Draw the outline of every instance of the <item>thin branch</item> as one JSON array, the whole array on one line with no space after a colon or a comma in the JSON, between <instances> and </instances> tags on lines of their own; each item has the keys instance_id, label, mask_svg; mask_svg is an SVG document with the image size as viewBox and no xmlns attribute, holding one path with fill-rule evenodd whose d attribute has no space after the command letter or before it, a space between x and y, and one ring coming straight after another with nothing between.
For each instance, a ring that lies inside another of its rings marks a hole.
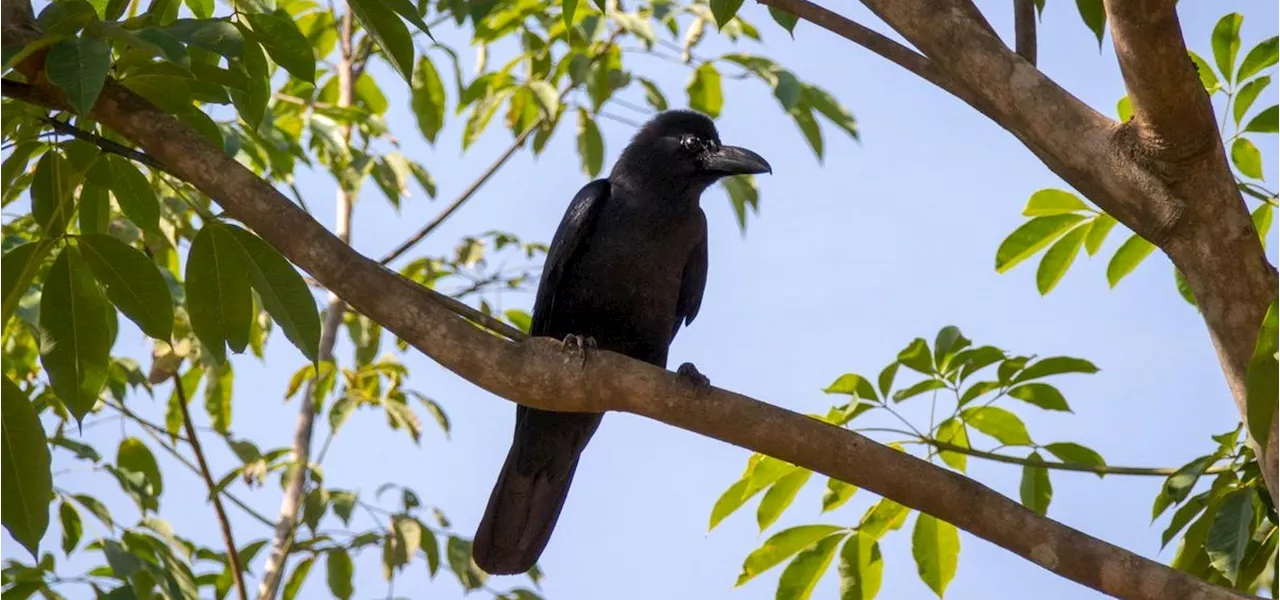
<instances>
[{"instance_id":1,"label":"thin branch","mask_svg":"<svg viewBox=\"0 0 1280 600\"><path fill-rule=\"evenodd\" d=\"M387 265L407 252L432 233L460 208L474 196L485 183L503 167L506 163L523 145L530 135L534 133L544 121L540 119L518 136L496 160L451 203L434 218L417 232L386 255L379 262L383 265Z\"/></svg>"},{"instance_id":2,"label":"thin branch","mask_svg":"<svg viewBox=\"0 0 1280 600\"><path fill-rule=\"evenodd\" d=\"M1046 469L1079 472L1085 472L1103 475L1119 475L1167 477L1177 473L1179 469L1175 467L1142 467L1103 465L1091 465L1053 461L1035 460L975 449L929 438L923 438L915 441L938 449L1003 463L1025 466L1042 467ZM1228 466L1217 466L1205 470L1204 474L1215 474L1233 470Z\"/></svg>"},{"instance_id":3,"label":"thin branch","mask_svg":"<svg viewBox=\"0 0 1280 600\"><path fill-rule=\"evenodd\" d=\"M193 473L199 474L199 468L184 456L171 444L162 437L172 435L165 429L141 417L130 411L122 405L108 400L103 403L120 412L128 419L143 427L146 434L177 461ZM269 527L274 526L272 521L233 494L224 489L219 492L224 497L240 508L253 519ZM183 437L174 435L174 438L186 441Z\"/></svg>"},{"instance_id":4,"label":"thin branch","mask_svg":"<svg viewBox=\"0 0 1280 600\"><path fill-rule=\"evenodd\" d=\"M1034 0L1014 0L1015 48L1016 53L1032 65L1037 65L1037 20L1036 9Z\"/></svg>"},{"instance_id":5,"label":"thin branch","mask_svg":"<svg viewBox=\"0 0 1280 600\"><path fill-rule=\"evenodd\" d=\"M502 154L445 209L416 233L382 258L379 262L384 266L394 261L432 233L464 204L471 199L488 180L499 171L514 154L522 147L524 143L545 121L545 117L539 119L515 139ZM575 88L571 85L560 92L558 100L562 101ZM614 44L622 29L613 32L606 42L606 46ZM589 65L604 54L601 53L591 59Z\"/></svg>"},{"instance_id":6,"label":"thin branch","mask_svg":"<svg viewBox=\"0 0 1280 600\"><path fill-rule=\"evenodd\" d=\"M148 155L91 132L80 129L68 123L43 115L39 120L49 125L59 133L65 134L90 143L109 153L116 154L135 161L157 170L167 172L164 166Z\"/></svg>"},{"instance_id":7,"label":"thin branch","mask_svg":"<svg viewBox=\"0 0 1280 600\"><path fill-rule=\"evenodd\" d=\"M174 391L177 396L188 441L195 457L201 474L209 491L209 498L213 505L220 527L223 540L227 548L229 567L240 600L248 600L247 589L245 584L238 550L234 540L230 522L223 506L196 431L188 406L188 400L181 376L173 377Z\"/></svg>"},{"instance_id":8,"label":"thin branch","mask_svg":"<svg viewBox=\"0 0 1280 600\"><path fill-rule=\"evenodd\" d=\"M276 596L299 521L298 517L308 477L315 420L319 399L315 398L319 376L308 380L300 403L292 450L295 467L287 484L269 553L260 581L258 593L259 600L270 600ZM352 34L355 19L349 5L342 17L340 28L341 57L337 66L338 88L337 107L344 108L352 105L354 85ZM332 361L338 332L342 325L346 305L339 296L331 292L322 325L318 362ZM353 214L354 191L347 189L339 182L336 198L336 216L334 233L342 243L349 245L351 240L351 221ZM350 144L351 130L350 125L343 125L340 132L345 143Z\"/></svg>"}]
</instances>

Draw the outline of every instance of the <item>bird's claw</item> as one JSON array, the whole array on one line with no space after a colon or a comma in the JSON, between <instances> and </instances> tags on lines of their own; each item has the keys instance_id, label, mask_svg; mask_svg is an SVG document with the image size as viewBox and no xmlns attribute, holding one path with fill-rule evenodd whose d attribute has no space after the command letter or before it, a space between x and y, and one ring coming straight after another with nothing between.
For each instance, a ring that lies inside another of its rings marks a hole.
<instances>
[{"instance_id":1,"label":"bird's claw","mask_svg":"<svg viewBox=\"0 0 1280 600\"><path fill-rule=\"evenodd\" d=\"M680 377L684 378L697 387L710 387L710 381L708 377L699 372L695 365L689 362L685 362L679 366L676 372Z\"/></svg>"},{"instance_id":2,"label":"bird's claw","mask_svg":"<svg viewBox=\"0 0 1280 600\"><path fill-rule=\"evenodd\" d=\"M568 334L563 339L562 344L565 352L579 360L581 366L585 367L588 348L593 350L598 347L595 339L589 336L581 336L574 334Z\"/></svg>"}]
</instances>

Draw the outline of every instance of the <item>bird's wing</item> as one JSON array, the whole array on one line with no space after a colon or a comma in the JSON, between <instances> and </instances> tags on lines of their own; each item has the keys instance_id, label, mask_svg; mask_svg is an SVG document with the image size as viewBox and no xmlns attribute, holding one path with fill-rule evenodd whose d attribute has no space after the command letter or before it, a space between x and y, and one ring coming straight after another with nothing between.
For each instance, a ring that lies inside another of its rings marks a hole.
<instances>
[{"instance_id":1,"label":"bird's wing","mask_svg":"<svg viewBox=\"0 0 1280 600\"><path fill-rule=\"evenodd\" d=\"M691 324L698 313L704 293L708 269L708 239L704 236L691 253L683 271L679 296L677 304L677 318L671 331L673 340L681 324Z\"/></svg>"},{"instance_id":2,"label":"bird's wing","mask_svg":"<svg viewBox=\"0 0 1280 600\"><path fill-rule=\"evenodd\" d=\"M593 228L601 209L610 196L610 185L607 179L600 179L588 183L576 194L566 211L549 247L533 310L530 334L535 335L547 335L546 329L549 323L560 278Z\"/></svg>"}]
</instances>

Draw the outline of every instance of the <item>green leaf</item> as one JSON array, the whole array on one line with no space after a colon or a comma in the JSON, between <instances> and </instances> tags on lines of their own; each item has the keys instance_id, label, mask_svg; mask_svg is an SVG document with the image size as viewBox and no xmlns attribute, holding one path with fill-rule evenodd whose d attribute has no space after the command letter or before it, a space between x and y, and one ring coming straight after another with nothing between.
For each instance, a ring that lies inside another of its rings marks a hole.
<instances>
[{"instance_id":1,"label":"green leaf","mask_svg":"<svg viewBox=\"0 0 1280 600\"><path fill-rule=\"evenodd\" d=\"M83 0L64 0L52 2L42 10L36 18L36 23L41 31L47 36L73 35L91 22L97 20L97 15L93 6Z\"/></svg>"},{"instance_id":2,"label":"green leaf","mask_svg":"<svg viewBox=\"0 0 1280 600\"><path fill-rule=\"evenodd\" d=\"M642 77L638 79L644 89L645 102L656 111L664 111L668 109L668 103L665 96L657 85L652 81Z\"/></svg>"},{"instance_id":3,"label":"green leaf","mask_svg":"<svg viewBox=\"0 0 1280 600\"><path fill-rule=\"evenodd\" d=\"M1036 217L1028 221L1013 231L1000 245L997 251L995 265L997 273L1003 273L1048 245L1085 218L1082 214L1062 214L1052 216Z\"/></svg>"},{"instance_id":4,"label":"green leaf","mask_svg":"<svg viewBox=\"0 0 1280 600\"><path fill-rule=\"evenodd\" d=\"M805 96L810 106L843 130L855 140L859 139L856 122L851 112L841 104L828 92L812 85L806 85L804 88Z\"/></svg>"},{"instance_id":5,"label":"green leaf","mask_svg":"<svg viewBox=\"0 0 1280 600\"><path fill-rule=\"evenodd\" d=\"M759 200L759 191L753 176L748 175L721 178L720 183L728 193L740 231L745 233L746 227L747 208L749 207L754 215L758 210Z\"/></svg>"},{"instance_id":6,"label":"green leaf","mask_svg":"<svg viewBox=\"0 0 1280 600\"><path fill-rule=\"evenodd\" d=\"M59 152L51 151L45 153L37 163L33 174L30 193L31 199L31 211L36 223L44 233L45 237L58 237L65 233L74 209L72 196L75 185L73 168Z\"/></svg>"},{"instance_id":7,"label":"green leaf","mask_svg":"<svg viewBox=\"0 0 1280 600\"><path fill-rule=\"evenodd\" d=\"M936 379L925 379L907 388L895 392L892 397L896 404L910 398L927 392L945 388L946 384L944 381Z\"/></svg>"},{"instance_id":8,"label":"green leaf","mask_svg":"<svg viewBox=\"0 0 1280 600\"><path fill-rule=\"evenodd\" d=\"M1102 467L1106 465L1105 461L1099 453L1085 446L1071 442L1056 442L1044 446L1044 448L1065 463L1081 465Z\"/></svg>"},{"instance_id":9,"label":"green leaf","mask_svg":"<svg viewBox=\"0 0 1280 600\"><path fill-rule=\"evenodd\" d=\"M1075 195L1064 190L1048 188L1035 192L1029 199L1021 214L1030 217L1049 216L1089 211L1089 206Z\"/></svg>"},{"instance_id":10,"label":"green leaf","mask_svg":"<svg viewBox=\"0 0 1280 600\"><path fill-rule=\"evenodd\" d=\"M330 591L335 597L344 600L350 599L354 592L353 583L354 565L349 554L342 548L333 548L326 553L327 584Z\"/></svg>"},{"instance_id":11,"label":"green leaf","mask_svg":"<svg viewBox=\"0 0 1280 600\"><path fill-rule=\"evenodd\" d=\"M963 381L977 372L995 363L1005 359L1006 355L1004 351L992 346L982 346L977 348L966 350L956 355L949 365L952 369L956 368L960 369L959 379Z\"/></svg>"},{"instance_id":12,"label":"green leaf","mask_svg":"<svg viewBox=\"0 0 1280 600\"><path fill-rule=\"evenodd\" d=\"M1013 446L1030 445L1031 440L1025 426L1019 418L1010 411L994 406L964 408L961 414L963 419L972 427L1004 444Z\"/></svg>"},{"instance_id":13,"label":"green leaf","mask_svg":"<svg viewBox=\"0 0 1280 600\"><path fill-rule=\"evenodd\" d=\"M808 600L817 584L832 562L838 546L847 537L846 533L837 533L824 538L814 546L798 554L784 570L780 578L775 598L779 600Z\"/></svg>"},{"instance_id":14,"label":"green leaf","mask_svg":"<svg viewBox=\"0 0 1280 600\"><path fill-rule=\"evenodd\" d=\"M0 324L7 323L10 317L16 309L37 275L52 246L49 242L42 240L20 245L5 253L0 261L0 288L2 288L3 306L3 319Z\"/></svg>"},{"instance_id":15,"label":"green leaf","mask_svg":"<svg viewBox=\"0 0 1280 600\"><path fill-rule=\"evenodd\" d=\"M82 494L75 494L70 497L91 513L104 525L109 528L114 527L114 523L106 506L93 497Z\"/></svg>"},{"instance_id":16,"label":"green leaf","mask_svg":"<svg viewBox=\"0 0 1280 600\"><path fill-rule=\"evenodd\" d=\"M160 205L153 188L145 175L126 159L118 156L109 156L107 159L110 171L112 191L123 213L136 225L146 231L159 232Z\"/></svg>"},{"instance_id":17,"label":"green leaf","mask_svg":"<svg viewBox=\"0 0 1280 600\"><path fill-rule=\"evenodd\" d=\"M244 264L243 251L235 239L217 222L208 222L197 234L191 245L185 273L187 308L193 330L205 349L218 363L225 362L227 345L235 352L243 352L247 346L252 317L252 296L250 290L250 279L244 276L248 267Z\"/></svg>"},{"instance_id":18,"label":"green leaf","mask_svg":"<svg viewBox=\"0 0 1280 600\"><path fill-rule=\"evenodd\" d=\"M1199 77L1203 86L1209 95L1212 95L1223 87L1212 69L1206 61L1193 51L1187 51L1195 66Z\"/></svg>"},{"instance_id":19,"label":"green leaf","mask_svg":"<svg viewBox=\"0 0 1280 600\"><path fill-rule=\"evenodd\" d=\"M956 418L948 418L939 425L934 436L940 442L964 448L970 448L966 425ZM946 464L963 473L967 467L967 456L961 453L940 449L938 455Z\"/></svg>"},{"instance_id":20,"label":"green leaf","mask_svg":"<svg viewBox=\"0 0 1280 600\"><path fill-rule=\"evenodd\" d=\"M1207 455L1196 458L1181 467L1167 479L1153 504L1152 521L1159 517L1170 504L1181 502L1188 494L1199 478L1216 460L1215 456Z\"/></svg>"},{"instance_id":21,"label":"green leaf","mask_svg":"<svg viewBox=\"0 0 1280 600\"><path fill-rule=\"evenodd\" d=\"M1267 203L1261 203L1251 214L1251 218L1255 227L1259 234L1260 240L1265 249L1267 238L1267 233L1270 231L1273 217L1273 206Z\"/></svg>"},{"instance_id":22,"label":"green leaf","mask_svg":"<svg viewBox=\"0 0 1280 600\"><path fill-rule=\"evenodd\" d=\"M965 390L958 402L959 406L963 406L977 398L1001 387L1000 382L994 381L979 381Z\"/></svg>"},{"instance_id":23,"label":"green leaf","mask_svg":"<svg viewBox=\"0 0 1280 600\"><path fill-rule=\"evenodd\" d=\"M412 36L405 25L396 14L380 0L350 0L349 6L361 23L391 60L389 61L406 81L412 81L414 50Z\"/></svg>"},{"instance_id":24,"label":"green leaf","mask_svg":"<svg viewBox=\"0 0 1280 600\"><path fill-rule=\"evenodd\" d=\"M708 62L698 67L691 76L686 87L689 100L689 106L693 109L704 113L714 119L719 116L722 109L724 100L720 74L712 63Z\"/></svg>"},{"instance_id":25,"label":"green leaf","mask_svg":"<svg viewBox=\"0 0 1280 600\"><path fill-rule=\"evenodd\" d=\"M1077 256L1087 234L1091 229L1090 224L1080 224L1062 237L1047 250L1038 266L1036 277L1037 289L1044 296L1054 289L1070 267Z\"/></svg>"},{"instance_id":26,"label":"green leaf","mask_svg":"<svg viewBox=\"0 0 1280 600\"><path fill-rule=\"evenodd\" d=\"M1132 103L1127 95L1121 98L1117 103L1116 110L1119 122L1128 122L1132 117Z\"/></svg>"},{"instance_id":27,"label":"green leaf","mask_svg":"<svg viewBox=\"0 0 1280 600\"><path fill-rule=\"evenodd\" d=\"M870 382L861 376L853 373L848 373L841 376L829 386L823 390L824 393L831 394L844 394L868 400L878 400L875 390Z\"/></svg>"},{"instance_id":28,"label":"green leaf","mask_svg":"<svg viewBox=\"0 0 1280 600\"><path fill-rule=\"evenodd\" d=\"M78 220L81 233L106 233L110 227L111 210L109 193L108 189L85 180L82 184L78 202Z\"/></svg>"},{"instance_id":29,"label":"green leaf","mask_svg":"<svg viewBox=\"0 0 1280 600\"><path fill-rule=\"evenodd\" d=\"M257 38L274 61L299 80L314 84L315 80L316 63L312 46L292 19L285 19L269 13L258 13L248 12L246 16L253 30L259 34Z\"/></svg>"},{"instance_id":30,"label":"green leaf","mask_svg":"<svg viewBox=\"0 0 1280 600\"><path fill-rule=\"evenodd\" d=\"M255 235L234 225L225 225L225 231L242 252L241 261L247 268L254 288L258 293L267 312L281 327L286 337L313 363L318 360L321 326L315 300L305 281L294 268L277 250Z\"/></svg>"},{"instance_id":31,"label":"green leaf","mask_svg":"<svg viewBox=\"0 0 1280 600\"><path fill-rule=\"evenodd\" d=\"M941 598L956 572L960 547L958 532L955 526L924 513L919 513L912 535L912 553L921 580Z\"/></svg>"},{"instance_id":32,"label":"green leaf","mask_svg":"<svg viewBox=\"0 0 1280 600\"><path fill-rule=\"evenodd\" d=\"M1161 536L1162 550L1174 536L1185 528L1190 521L1204 511L1207 505L1207 499L1209 491L1189 498L1174 514Z\"/></svg>"},{"instance_id":33,"label":"green leaf","mask_svg":"<svg viewBox=\"0 0 1280 600\"><path fill-rule=\"evenodd\" d=\"M224 363L210 369L205 389L205 407L210 420L210 424L214 431L224 435L228 435L231 422L234 375L230 363Z\"/></svg>"},{"instance_id":34,"label":"green leaf","mask_svg":"<svg viewBox=\"0 0 1280 600\"><path fill-rule=\"evenodd\" d=\"M1114 288L1121 280L1135 269L1155 249L1154 245L1137 234L1133 235L1123 243L1109 262L1107 268L1107 276L1110 287Z\"/></svg>"},{"instance_id":35,"label":"green leaf","mask_svg":"<svg viewBox=\"0 0 1280 600\"><path fill-rule=\"evenodd\" d=\"M1239 573L1239 568L1251 537L1254 514L1253 503L1254 490L1246 488L1232 492L1227 496L1214 516L1205 541L1205 549L1214 568L1229 581L1234 584Z\"/></svg>"},{"instance_id":36,"label":"green leaf","mask_svg":"<svg viewBox=\"0 0 1280 600\"><path fill-rule=\"evenodd\" d=\"M1233 68L1240 45L1239 31L1243 18L1239 13L1230 13L1222 17L1215 26L1213 30L1211 40L1213 55L1219 72L1229 84L1232 80Z\"/></svg>"},{"instance_id":37,"label":"green leaf","mask_svg":"<svg viewBox=\"0 0 1280 600\"><path fill-rule=\"evenodd\" d=\"M749 461L747 470L743 477L732 485L723 493L714 506L710 517L709 530L714 528L719 522L742 506L748 500L761 491L792 471L795 467L786 462L754 453Z\"/></svg>"},{"instance_id":38,"label":"green leaf","mask_svg":"<svg viewBox=\"0 0 1280 600\"><path fill-rule=\"evenodd\" d=\"M572 29L574 22L574 18L579 0L561 0L561 13L563 22L567 29Z\"/></svg>"},{"instance_id":39,"label":"green leaf","mask_svg":"<svg viewBox=\"0 0 1280 600\"><path fill-rule=\"evenodd\" d=\"M147 335L161 341L168 341L171 337L174 319L173 302L168 286L154 262L139 251L108 235L92 234L78 237L78 244L86 262L96 278L105 288L107 296L115 305Z\"/></svg>"},{"instance_id":40,"label":"green leaf","mask_svg":"<svg viewBox=\"0 0 1280 600\"><path fill-rule=\"evenodd\" d=\"M1251 437L1265 448L1269 441L1270 426L1277 408L1276 399L1280 385L1280 368L1276 356L1280 344L1277 340L1279 318L1277 311L1277 304L1274 300L1269 306L1260 327L1253 354L1246 371L1246 416L1247 428Z\"/></svg>"},{"instance_id":41,"label":"green leaf","mask_svg":"<svg viewBox=\"0 0 1280 600\"><path fill-rule=\"evenodd\" d=\"M760 547L749 554L743 564L742 569L734 587L742 585L756 576L769 570L783 561L843 528L832 525L805 525L790 528L779 532L767 539Z\"/></svg>"},{"instance_id":42,"label":"green leaf","mask_svg":"<svg viewBox=\"0 0 1280 600\"><path fill-rule=\"evenodd\" d=\"M901 528L911 511L906 507L886 498L883 498L865 512L858 526L858 530L876 540L880 539L889 532Z\"/></svg>"},{"instance_id":43,"label":"green leaf","mask_svg":"<svg viewBox=\"0 0 1280 600\"><path fill-rule=\"evenodd\" d=\"M1048 384L1042 383L1029 383L1014 388L1007 392L1009 396L1029 403L1044 409L1071 412L1070 408L1060 391Z\"/></svg>"},{"instance_id":44,"label":"green leaf","mask_svg":"<svg viewBox=\"0 0 1280 600\"><path fill-rule=\"evenodd\" d=\"M900 363L895 361L884 368L878 376L878 387L882 396L887 396L892 386L893 382Z\"/></svg>"},{"instance_id":45,"label":"green leaf","mask_svg":"<svg viewBox=\"0 0 1280 600\"><path fill-rule=\"evenodd\" d=\"M927 342L922 338L915 338L908 346L899 353L897 359L899 363L919 372L930 376L933 372L933 368L932 357Z\"/></svg>"},{"instance_id":46,"label":"green leaf","mask_svg":"<svg viewBox=\"0 0 1280 600\"><path fill-rule=\"evenodd\" d=\"M1238 126L1253 104L1260 93L1270 85L1271 78L1267 76L1263 76L1244 84L1238 91L1233 100L1232 107L1234 123Z\"/></svg>"},{"instance_id":47,"label":"green leaf","mask_svg":"<svg viewBox=\"0 0 1280 600\"><path fill-rule=\"evenodd\" d=\"M798 16L769 5L768 9L770 15L776 23L785 29L794 39L794 29L799 20Z\"/></svg>"},{"instance_id":48,"label":"green leaf","mask_svg":"<svg viewBox=\"0 0 1280 600\"><path fill-rule=\"evenodd\" d=\"M95 103L104 85L111 60L110 46L101 39L89 37L79 37L62 41L53 46L46 57L45 73L49 81L65 92L72 107L78 115L88 115Z\"/></svg>"},{"instance_id":49,"label":"green leaf","mask_svg":"<svg viewBox=\"0 0 1280 600\"><path fill-rule=\"evenodd\" d=\"M729 21L733 19L743 4L743 0L710 0L710 9L714 18L718 28L723 28Z\"/></svg>"},{"instance_id":50,"label":"green leaf","mask_svg":"<svg viewBox=\"0 0 1280 600\"><path fill-rule=\"evenodd\" d=\"M271 90L269 66L261 45L254 39L250 39L245 42L243 49L243 58L229 62L229 66L244 79L247 87L243 90L228 87L228 92L235 107L252 131L257 131L263 121L272 94ZM245 27L244 32L249 35L249 30Z\"/></svg>"},{"instance_id":51,"label":"green leaf","mask_svg":"<svg viewBox=\"0 0 1280 600\"><path fill-rule=\"evenodd\" d=\"M153 454L143 442L134 437L127 437L118 445L116 460L117 467L121 470L141 475L144 489L150 498L157 498L163 494L163 482L161 472Z\"/></svg>"},{"instance_id":52,"label":"green leaf","mask_svg":"<svg viewBox=\"0 0 1280 600\"><path fill-rule=\"evenodd\" d=\"M1078 11L1082 20L1086 25L1094 34L1100 47L1102 42L1106 27L1106 15L1103 0L1076 0Z\"/></svg>"},{"instance_id":53,"label":"green leaf","mask_svg":"<svg viewBox=\"0 0 1280 600\"><path fill-rule=\"evenodd\" d=\"M418 122L418 126L424 137L434 144L438 134L443 126L446 100L444 88L438 73L428 56L423 56L417 64L412 83L411 107Z\"/></svg>"},{"instance_id":54,"label":"green leaf","mask_svg":"<svg viewBox=\"0 0 1280 600\"><path fill-rule=\"evenodd\" d=\"M64 247L55 260L45 279L40 306L40 326L48 341L41 343L41 363L48 373L51 387L78 422L92 409L107 379L110 360L109 354L116 326L116 315L78 250L72 247Z\"/></svg>"},{"instance_id":55,"label":"green leaf","mask_svg":"<svg viewBox=\"0 0 1280 600\"><path fill-rule=\"evenodd\" d=\"M584 174L593 178L599 174L603 165L603 140L595 122L585 109L578 108L578 118L577 144Z\"/></svg>"},{"instance_id":56,"label":"green leaf","mask_svg":"<svg viewBox=\"0 0 1280 600\"><path fill-rule=\"evenodd\" d=\"M759 527L762 532L775 522L787 508L791 505L800 489L804 486L812 475L812 471L797 467L781 478L767 491L758 508L757 519Z\"/></svg>"},{"instance_id":57,"label":"green leaf","mask_svg":"<svg viewBox=\"0 0 1280 600\"><path fill-rule=\"evenodd\" d=\"M3 393L0 399L0 424L3 434L3 442L0 446L0 521L13 538L36 558L39 553L39 543L48 529L49 509L54 497L51 472L51 458L44 429L28 397L6 376L0 383Z\"/></svg>"},{"instance_id":58,"label":"green leaf","mask_svg":"<svg viewBox=\"0 0 1280 600\"><path fill-rule=\"evenodd\" d=\"M1114 218L1107 214L1103 213L1092 219L1089 226L1089 231L1086 237L1085 246L1088 255L1092 256L1096 254L1105 240L1110 231L1118 223Z\"/></svg>"},{"instance_id":59,"label":"green leaf","mask_svg":"<svg viewBox=\"0 0 1280 600\"><path fill-rule=\"evenodd\" d=\"M821 131L808 106L802 105L796 105L789 113L804 136L806 141L817 158L821 162L824 156L824 144Z\"/></svg>"},{"instance_id":60,"label":"green leaf","mask_svg":"<svg viewBox=\"0 0 1280 600\"><path fill-rule=\"evenodd\" d=\"M1053 492L1048 471L1044 466L1036 466L1043 464L1043 459L1038 452L1033 451L1028 457L1029 464L1023 464L1020 488L1020 500L1024 506L1041 515L1045 515L1050 504Z\"/></svg>"},{"instance_id":61,"label":"green leaf","mask_svg":"<svg viewBox=\"0 0 1280 600\"><path fill-rule=\"evenodd\" d=\"M229 59L238 58L244 53L245 40L240 30L230 22L222 20L178 19L167 25L167 32L194 47L216 53Z\"/></svg>"},{"instance_id":62,"label":"green leaf","mask_svg":"<svg viewBox=\"0 0 1280 600\"><path fill-rule=\"evenodd\" d=\"M59 505L59 520L62 533L62 548L65 555L69 556L78 545L83 533L83 524L79 514L73 505L64 500Z\"/></svg>"},{"instance_id":63,"label":"green leaf","mask_svg":"<svg viewBox=\"0 0 1280 600\"><path fill-rule=\"evenodd\" d=\"M544 119L552 119L558 112L560 108L559 92L548 82L540 80L536 80L528 83L528 87L536 100L541 111Z\"/></svg>"},{"instance_id":64,"label":"green leaf","mask_svg":"<svg viewBox=\"0 0 1280 600\"><path fill-rule=\"evenodd\" d=\"M1089 361L1077 358L1062 356L1043 358L1027 367L1011 382L1017 383L1059 374L1074 373L1082 373L1091 374L1096 373L1100 370Z\"/></svg>"},{"instance_id":65,"label":"green leaf","mask_svg":"<svg viewBox=\"0 0 1280 600\"><path fill-rule=\"evenodd\" d=\"M846 503L854 494L858 488L851 484L832 478L828 478L826 489L823 494L822 501L822 512L824 513L838 508Z\"/></svg>"},{"instance_id":66,"label":"green leaf","mask_svg":"<svg viewBox=\"0 0 1280 600\"><path fill-rule=\"evenodd\" d=\"M1259 43L1247 53L1239 68L1236 77L1236 81L1244 81L1253 75L1276 64L1280 47L1280 38L1274 36Z\"/></svg>"},{"instance_id":67,"label":"green leaf","mask_svg":"<svg viewBox=\"0 0 1280 600\"><path fill-rule=\"evenodd\" d=\"M1245 127L1244 132L1271 133L1277 133L1280 129L1280 105L1273 105L1254 116ZM1257 178L1261 179L1261 167L1259 166L1257 170L1259 174ZM1233 160L1234 158L1234 143L1233 145Z\"/></svg>"},{"instance_id":68,"label":"green leaf","mask_svg":"<svg viewBox=\"0 0 1280 600\"><path fill-rule=\"evenodd\" d=\"M1230 154L1233 163L1241 174L1254 179L1263 179L1261 154L1257 147L1246 138L1240 137L1233 142Z\"/></svg>"},{"instance_id":69,"label":"green leaf","mask_svg":"<svg viewBox=\"0 0 1280 600\"><path fill-rule=\"evenodd\" d=\"M304 583L314 563L314 557L307 557L297 564L285 583L282 594L282 600L293 600L297 595L301 587Z\"/></svg>"},{"instance_id":70,"label":"green leaf","mask_svg":"<svg viewBox=\"0 0 1280 600\"><path fill-rule=\"evenodd\" d=\"M484 585L487 575L476 567L471 557L471 543L454 536L450 536L447 543L446 552L448 565L458 578L463 587L468 590L479 588Z\"/></svg>"},{"instance_id":71,"label":"green leaf","mask_svg":"<svg viewBox=\"0 0 1280 600\"><path fill-rule=\"evenodd\" d=\"M872 600L876 597L881 586L884 565L878 543L874 538L856 530L846 541L840 552L840 559L838 565L838 572L840 576L840 600Z\"/></svg>"}]
</instances>

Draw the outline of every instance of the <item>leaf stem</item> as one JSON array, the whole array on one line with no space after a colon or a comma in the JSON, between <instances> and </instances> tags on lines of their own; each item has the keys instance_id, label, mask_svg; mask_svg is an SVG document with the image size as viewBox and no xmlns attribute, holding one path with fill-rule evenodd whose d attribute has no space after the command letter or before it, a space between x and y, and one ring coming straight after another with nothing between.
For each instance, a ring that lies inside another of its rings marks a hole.
<instances>
[{"instance_id":1,"label":"leaf stem","mask_svg":"<svg viewBox=\"0 0 1280 600\"><path fill-rule=\"evenodd\" d=\"M1101 475L1119 475L1167 477L1176 473L1179 469L1175 467L1143 467L1081 464L1042 460L1036 461L1009 455L979 450L930 438L922 438L913 443L928 445L938 449L1003 463L1027 466L1034 466L1057 470L1094 473ZM1208 468L1204 474L1215 474L1231 470L1226 466Z\"/></svg>"}]
</instances>

